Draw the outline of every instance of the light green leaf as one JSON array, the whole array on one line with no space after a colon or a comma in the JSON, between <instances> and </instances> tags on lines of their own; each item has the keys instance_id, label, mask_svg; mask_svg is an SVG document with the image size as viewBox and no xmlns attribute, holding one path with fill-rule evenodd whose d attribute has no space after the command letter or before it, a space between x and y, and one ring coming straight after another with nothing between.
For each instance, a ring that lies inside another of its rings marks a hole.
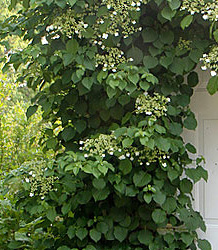
<instances>
[{"instance_id":1,"label":"light green leaf","mask_svg":"<svg viewBox=\"0 0 218 250\"><path fill-rule=\"evenodd\" d=\"M182 29L184 30L185 28L189 27L193 20L193 15L189 15L185 17L184 17L182 21L181 20L181 24L180 24Z\"/></svg>"},{"instance_id":2,"label":"light green leaf","mask_svg":"<svg viewBox=\"0 0 218 250\"><path fill-rule=\"evenodd\" d=\"M206 240L203 240L199 239L198 242L198 247L202 250L212 250L211 244Z\"/></svg>"},{"instance_id":3,"label":"light green leaf","mask_svg":"<svg viewBox=\"0 0 218 250\"><path fill-rule=\"evenodd\" d=\"M166 6L166 8L165 6L161 12L161 15L166 19L170 21L171 21L174 16L175 16L176 12L176 11L171 9L170 7Z\"/></svg>"},{"instance_id":4,"label":"light green leaf","mask_svg":"<svg viewBox=\"0 0 218 250\"><path fill-rule=\"evenodd\" d=\"M85 240L85 238L88 234L88 232L86 228L79 228L76 232L76 236L82 241L84 238Z\"/></svg>"},{"instance_id":5,"label":"light green leaf","mask_svg":"<svg viewBox=\"0 0 218 250\"><path fill-rule=\"evenodd\" d=\"M114 231L114 235L117 240L121 242L124 241L127 236L128 232L128 229L118 226L115 226Z\"/></svg>"},{"instance_id":6,"label":"light green leaf","mask_svg":"<svg viewBox=\"0 0 218 250\"><path fill-rule=\"evenodd\" d=\"M91 229L89 233L90 236L92 240L95 240L93 241L98 242L101 238L101 233L95 229Z\"/></svg>"},{"instance_id":7,"label":"light green leaf","mask_svg":"<svg viewBox=\"0 0 218 250\"><path fill-rule=\"evenodd\" d=\"M214 76L211 78L210 79L207 85L207 91L208 91L210 95L212 95L216 93L218 89L218 76Z\"/></svg>"}]
</instances>

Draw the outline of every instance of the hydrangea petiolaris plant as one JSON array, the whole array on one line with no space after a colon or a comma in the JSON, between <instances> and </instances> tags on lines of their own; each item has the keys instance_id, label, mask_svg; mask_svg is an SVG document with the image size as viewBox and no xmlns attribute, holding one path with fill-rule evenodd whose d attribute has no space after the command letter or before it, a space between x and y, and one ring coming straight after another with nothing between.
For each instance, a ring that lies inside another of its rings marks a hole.
<instances>
[{"instance_id":1,"label":"hydrangea petiolaris plant","mask_svg":"<svg viewBox=\"0 0 218 250\"><path fill-rule=\"evenodd\" d=\"M23 171L12 173L4 183L10 187L11 177L21 179L15 200L16 209L23 211L22 220L26 223L23 227L19 225L5 244L6 248L76 250L128 249L143 250L203 249L212 249L206 240L198 239L196 229L206 230L201 215L192 208L192 186L201 179L207 180L207 172L202 168L203 159L197 158L195 167L191 169L188 152L195 154L196 150L192 144L185 144L181 136L184 127L193 131L198 124L189 106L194 87L198 84L198 75L194 68L203 60L203 67L211 68L213 76L208 85L209 93L215 93L218 87L216 72L217 68L215 58L218 37L216 27L217 18L215 1L152 0L148 1L116 0L105 1L79 0L53 0L27 1L23 2L23 11L1 23L1 37L6 37L11 31L29 41L29 46L25 49L12 54L9 61L5 63L4 70L12 64L16 69L22 64L26 65L19 80L26 81L29 87L37 90L37 94L28 110L28 117L35 112L39 104L42 108L44 118L53 124L53 128L47 129L45 148L57 151L64 146L66 152L57 154L57 158L52 162L41 161L35 169L25 167ZM11 7L15 6L18 1L12 0Z\"/></svg>"}]
</instances>

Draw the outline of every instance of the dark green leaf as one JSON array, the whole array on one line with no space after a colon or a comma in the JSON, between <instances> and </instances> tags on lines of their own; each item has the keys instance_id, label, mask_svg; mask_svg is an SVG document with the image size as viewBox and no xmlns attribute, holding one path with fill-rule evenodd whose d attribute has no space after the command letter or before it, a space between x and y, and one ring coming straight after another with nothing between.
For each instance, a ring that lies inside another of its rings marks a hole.
<instances>
[{"instance_id":1,"label":"dark green leaf","mask_svg":"<svg viewBox=\"0 0 218 250\"><path fill-rule=\"evenodd\" d=\"M139 172L134 174L133 179L133 183L134 183L136 187L142 187L148 184L151 180L151 175L143 171L139 171Z\"/></svg>"},{"instance_id":2,"label":"dark green leaf","mask_svg":"<svg viewBox=\"0 0 218 250\"><path fill-rule=\"evenodd\" d=\"M125 228L118 226L117 225L114 229L114 235L117 240L121 242L124 241L127 236L128 232L129 231Z\"/></svg>"},{"instance_id":3,"label":"dark green leaf","mask_svg":"<svg viewBox=\"0 0 218 250\"><path fill-rule=\"evenodd\" d=\"M153 219L155 223L159 224L164 222L166 219L166 215L164 211L160 209L155 209L152 214L152 219Z\"/></svg>"},{"instance_id":4,"label":"dark green leaf","mask_svg":"<svg viewBox=\"0 0 218 250\"><path fill-rule=\"evenodd\" d=\"M189 15L185 17L184 17L182 21L181 20L181 24L180 24L182 29L184 30L185 28L189 27L193 20L193 15Z\"/></svg>"},{"instance_id":5,"label":"dark green leaf","mask_svg":"<svg viewBox=\"0 0 218 250\"><path fill-rule=\"evenodd\" d=\"M90 236L92 240L95 240L93 241L98 242L101 238L101 233L95 229L91 229L89 233Z\"/></svg>"}]
</instances>

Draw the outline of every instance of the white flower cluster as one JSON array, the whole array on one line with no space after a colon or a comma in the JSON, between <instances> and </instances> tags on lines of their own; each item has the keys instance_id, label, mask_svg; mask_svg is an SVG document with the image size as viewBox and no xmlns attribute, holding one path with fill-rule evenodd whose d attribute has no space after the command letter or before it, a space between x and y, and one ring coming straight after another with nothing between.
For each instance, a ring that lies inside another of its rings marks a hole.
<instances>
[{"instance_id":1,"label":"white flower cluster","mask_svg":"<svg viewBox=\"0 0 218 250\"><path fill-rule=\"evenodd\" d=\"M218 60L217 62L218 54L218 47L214 46L210 51L208 54L203 54L203 56L200 60L204 65L200 68L203 70L205 70L210 69L211 71L211 76L213 76L217 75L218 69Z\"/></svg>"}]
</instances>

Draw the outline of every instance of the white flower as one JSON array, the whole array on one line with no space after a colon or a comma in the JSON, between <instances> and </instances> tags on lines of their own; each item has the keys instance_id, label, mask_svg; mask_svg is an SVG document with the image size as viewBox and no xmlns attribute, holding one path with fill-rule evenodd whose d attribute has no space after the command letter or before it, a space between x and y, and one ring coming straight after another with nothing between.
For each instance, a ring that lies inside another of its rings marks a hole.
<instances>
[{"instance_id":1,"label":"white flower","mask_svg":"<svg viewBox=\"0 0 218 250\"><path fill-rule=\"evenodd\" d=\"M119 33L117 31L114 35L117 37L118 35L119 37Z\"/></svg>"},{"instance_id":2,"label":"white flower","mask_svg":"<svg viewBox=\"0 0 218 250\"><path fill-rule=\"evenodd\" d=\"M104 20L100 20L100 23L103 24L104 22Z\"/></svg>"},{"instance_id":3,"label":"white flower","mask_svg":"<svg viewBox=\"0 0 218 250\"><path fill-rule=\"evenodd\" d=\"M105 154L102 154L102 157L105 157Z\"/></svg>"},{"instance_id":4,"label":"white flower","mask_svg":"<svg viewBox=\"0 0 218 250\"><path fill-rule=\"evenodd\" d=\"M113 154L112 150L111 152L109 152L110 155L114 155Z\"/></svg>"},{"instance_id":5,"label":"white flower","mask_svg":"<svg viewBox=\"0 0 218 250\"><path fill-rule=\"evenodd\" d=\"M191 15L194 15L195 13L195 11L191 11Z\"/></svg>"},{"instance_id":6,"label":"white flower","mask_svg":"<svg viewBox=\"0 0 218 250\"><path fill-rule=\"evenodd\" d=\"M126 159L127 158L123 155L122 155L117 159L122 160Z\"/></svg>"},{"instance_id":7,"label":"white flower","mask_svg":"<svg viewBox=\"0 0 218 250\"><path fill-rule=\"evenodd\" d=\"M88 24L84 24L84 28L87 28L88 26Z\"/></svg>"},{"instance_id":8,"label":"white flower","mask_svg":"<svg viewBox=\"0 0 218 250\"><path fill-rule=\"evenodd\" d=\"M136 21L134 20L133 19L132 24L136 24Z\"/></svg>"},{"instance_id":9,"label":"white flower","mask_svg":"<svg viewBox=\"0 0 218 250\"><path fill-rule=\"evenodd\" d=\"M32 177L35 177L35 174L32 174Z\"/></svg>"},{"instance_id":10,"label":"white flower","mask_svg":"<svg viewBox=\"0 0 218 250\"><path fill-rule=\"evenodd\" d=\"M111 5L107 5L107 9L111 9Z\"/></svg>"},{"instance_id":11,"label":"white flower","mask_svg":"<svg viewBox=\"0 0 218 250\"><path fill-rule=\"evenodd\" d=\"M48 42L45 36L41 38L41 42L43 45L48 44Z\"/></svg>"},{"instance_id":12,"label":"white flower","mask_svg":"<svg viewBox=\"0 0 218 250\"><path fill-rule=\"evenodd\" d=\"M131 62L135 60L133 58L129 58L129 62L130 60Z\"/></svg>"},{"instance_id":13,"label":"white flower","mask_svg":"<svg viewBox=\"0 0 218 250\"><path fill-rule=\"evenodd\" d=\"M27 178L25 178L25 181L28 183L31 181Z\"/></svg>"},{"instance_id":14,"label":"white flower","mask_svg":"<svg viewBox=\"0 0 218 250\"><path fill-rule=\"evenodd\" d=\"M148 162L146 162L146 165L149 166L151 164Z\"/></svg>"},{"instance_id":15,"label":"white flower","mask_svg":"<svg viewBox=\"0 0 218 250\"><path fill-rule=\"evenodd\" d=\"M132 157L129 159L132 161L135 159Z\"/></svg>"},{"instance_id":16,"label":"white flower","mask_svg":"<svg viewBox=\"0 0 218 250\"><path fill-rule=\"evenodd\" d=\"M32 175L34 173L31 171L30 170L29 175Z\"/></svg>"},{"instance_id":17,"label":"white flower","mask_svg":"<svg viewBox=\"0 0 218 250\"><path fill-rule=\"evenodd\" d=\"M112 69L112 72L116 72L116 69Z\"/></svg>"},{"instance_id":18,"label":"white flower","mask_svg":"<svg viewBox=\"0 0 218 250\"><path fill-rule=\"evenodd\" d=\"M164 163L162 165L164 168L168 166L166 165L168 164Z\"/></svg>"},{"instance_id":19,"label":"white flower","mask_svg":"<svg viewBox=\"0 0 218 250\"><path fill-rule=\"evenodd\" d=\"M107 39L108 38L108 34L104 33L102 36L102 38Z\"/></svg>"},{"instance_id":20,"label":"white flower","mask_svg":"<svg viewBox=\"0 0 218 250\"><path fill-rule=\"evenodd\" d=\"M140 153L139 152L135 152L135 155L138 156L139 156Z\"/></svg>"},{"instance_id":21,"label":"white flower","mask_svg":"<svg viewBox=\"0 0 218 250\"><path fill-rule=\"evenodd\" d=\"M168 97L167 100L169 102L172 100Z\"/></svg>"},{"instance_id":22,"label":"white flower","mask_svg":"<svg viewBox=\"0 0 218 250\"><path fill-rule=\"evenodd\" d=\"M45 197L43 196L42 195L41 200L44 200Z\"/></svg>"},{"instance_id":23,"label":"white flower","mask_svg":"<svg viewBox=\"0 0 218 250\"><path fill-rule=\"evenodd\" d=\"M202 18L205 20L209 19L208 18L208 15L204 14Z\"/></svg>"},{"instance_id":24,"label":"white flower","mask_svg":"<svg viewBox=\"0 0 218 250\"><path fill-rule=\"evenodd\" d=\"M30 193L29 196L32 197L34 196L34 193Z\"/></svg>"},{"instance_id":25,"label":"white flower","mask_svg":"<svg viewBox=\"0 0 218 250\"><path fill-rule=\"evenodd\" d=\"M83 141L79 141L80 146L81 145L85 143Z\"/></svg>"},{"instance_id":26,"label":"white flower","mask_svg":"<svg viewBox=\"0 0 218 250\"><path fill-rule=\"evenodd\" d=\"M214 71L211 71L211 76L216 76L218 74Z\"/></svg>"},{"instance_id":27,"label":"white flower","mask_svg":"<svg viewBox=\"0 0 218 250\"><path fill-rule=\"evenodd\" d=\"M206 66L202 66L201 68L202 70L206 70L208 68Z\"/></svg>"},{"instance_id":28,"label":"white flower","mask_svg":"<svg viewBox=\"0 0 218 250\"><path fill-rule=\"evenodd\" d=\"M152 112L148 111L150 112L146 112L146 115L152 115Z\"/></svg>"},{"instance_id":29,"label":"white flower","mask_svg":"<svg viewBox=\"0 0 218 250\"><path fill-rule=\"evenodd\" d=\"M203 58L207 57L207 54L203 54Z\"/></svg>"},{"instance_id":30,"label":"white flower","mask_svg":"<svg viewBox=\"0 0 218 250\"><path fill-rule=\"evenodd\" d=\"M141 163L140 161L140 165L143 165L142 161Z\"/></svg>"},{"instance_id":31,"label":"white flower","mask_svg":"<svg viewBox=\"0 0 218 250\"><path fill-rule=\"evenodd\" d=\"M123 150L119 149L118 148L118 152L121 152Z\"/></svg>"},{"instance_id":32,"label":"white flower","mask_svg":"<svg viewBox=\"0 0 218 250\"><path fill-rule=\"evenodd\" d=\"M206 62L209 63L210 61L209 57L208 59L207 57Z\"/></svg>"},{"instance_id":33,"label":"white flower","mask_svg":"<svg viewBox=\"0 0 218 250\"><path fill-rule=\"evenodd\" d=\"M137 3L133 2L132 1L131 6L135 7L133 6L136 6L136 4Z\"/></svg>"},{"instance_id":34,"label":"white flower","mask_svg":"<svg viewBox=\"0 0 218 250\"><path fill-rule=\"evenodd\" d=\"M88 154L85 154L84 157L87 158L88 156Z\"/></svg>"},{"instance_id":35,"label":"white flower","mask_svg":"<svg viewBox=\"0 0 218 250\"><path fill-rule=\"evenodd\" d=\"M130 153L126 153L126 156L129 157L130 157Z\"/></svg>"},{"instance_id":36,"label":"white flower","mask_svg":"<svg viewBox=\"0 0 218 250\"><path fill-rule=\"evenodd\" d=\"M113 11L113 15L117 15L117 12L115 11Z\"/></svg>"},{"instance_id":37,"label":"white flower","mask_svg":"<svg viewBox=\"0 0 218 250\"><path fill-rule=\"evenodd\" d=\"M137 6L141 6L141 3L139 2L138 1Z\"/></svg>"},{"instance_id":38,"label":"white flower","mask_svg":"<svg viewBox=\"0 0 218 250\"><path fill-rule=\"evenodd\" d=\"M83 150L83 147L79 147L79 150Z\"/></svg>"}]
</instances>

